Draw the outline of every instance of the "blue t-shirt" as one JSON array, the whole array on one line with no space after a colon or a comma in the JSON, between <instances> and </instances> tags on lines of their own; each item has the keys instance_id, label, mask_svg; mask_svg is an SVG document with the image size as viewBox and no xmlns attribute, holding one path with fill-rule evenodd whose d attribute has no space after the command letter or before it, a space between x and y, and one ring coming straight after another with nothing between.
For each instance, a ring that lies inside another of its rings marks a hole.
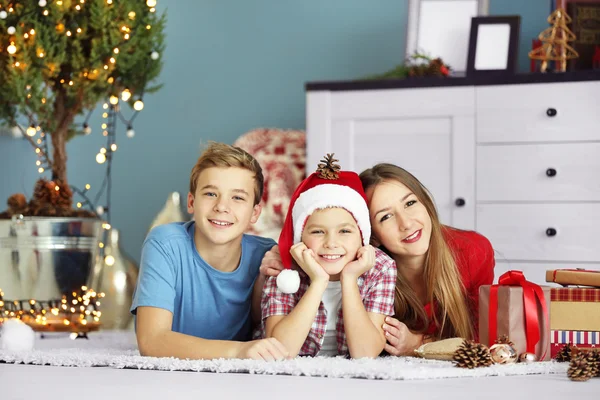
<instances>
[{"instance_id":1,"label":"blue t-shirt","mask_svg":"<svg viewBox=\"0 0 600 400\"><path fill-rule=\"evenodd\" d=\"M271 239L248 235L243 235L241 259L238 268L231 272L222 272L215 269L205 262L197 251L194 240L194 221L183 223L174 223L158 226L149 233L143 245L138 283L134 293L131 311L135 315L137 307L148 306L166 309L173 314L172 331L207 339L222 340L249 340L251 332L251 309L253 285L259 273L259 268L264 254L276 243Z\"/></svg>"}]
</instances>

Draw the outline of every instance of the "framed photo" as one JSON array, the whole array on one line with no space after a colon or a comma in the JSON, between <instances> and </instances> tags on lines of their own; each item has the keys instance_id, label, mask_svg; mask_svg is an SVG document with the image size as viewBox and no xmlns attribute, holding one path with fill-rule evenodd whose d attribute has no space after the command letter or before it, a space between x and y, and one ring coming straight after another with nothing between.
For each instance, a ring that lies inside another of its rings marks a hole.
<instances>
[{"instance_id":1,"label":"framed photo","mask_svg":"<svg viewBox=\"0 0 600 400\"><path fill-rule=\"evenodd\" d=\"M471 17L487 15L489 7L489 0L409 0L406 51L407 58L418 52L434 58L439 57L451 68L454 74L463 75L466 70L466 65Z\"/></svg>"},{"instance_id":2,"label":"framed photo","mask_svg":"<svg viewBox=\"0 0 600 400\"><path fill-rule=\"evenodd\" d=\"M467 65L467 76L496 75L512 74L516 73L520 24L520 16L498 16L476 17L472 18L469 41Z\"/></svg>"}]
</instances>

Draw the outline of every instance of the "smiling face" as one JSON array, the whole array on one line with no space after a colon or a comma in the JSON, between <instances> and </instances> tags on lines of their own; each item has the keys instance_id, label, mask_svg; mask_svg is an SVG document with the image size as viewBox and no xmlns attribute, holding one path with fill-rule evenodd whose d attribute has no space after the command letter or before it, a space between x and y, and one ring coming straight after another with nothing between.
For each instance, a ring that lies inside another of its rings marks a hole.
<instances>
[{"instance_id":1,"label":"smiling face","mask_svg":"<svg viewBox=\"0 0 600 400\"><path fill-rule=\"evenodd\" d=\"M357 255L358 250L362 247L362 241L360 231L354 218L349 212L342 208L325 208L327 209L316 210L307 220L302 233L302 242L310 249L314 252L318 262L331 277L331 280L339 280L339 275L346 264L355 260Z\"/></svg>"},{"instance_id":2,"label":"smiling face","mask_svg":"<svg viewBox=\"0 0 600 400\"><path fill-rule=\"evenodd\" d=\"M389 252L393 254L395 259L415 263L424 263L429 246L432 229L432 222L425 206L407 186L395 180L386 180L368 189L366 193L369 200L370 219L374 236Z\"/></svg>"},{"instance_id":3,"label":"smiling face","mask_svg":"<svg viewBox=\"0 0 600 400\"><path fill-rule=\"evenodd\" d=\"M260 205L254 205L254 175L250 170L234 167L221 168L217 167L205 168L199 175L195 194L188 193L188 212L193 215L195 223L195 240L198 251L209 246L233 244L239 245L243 234L251 224L256 222L260 214L261 209Z\"/></svg>"}]
</instances>

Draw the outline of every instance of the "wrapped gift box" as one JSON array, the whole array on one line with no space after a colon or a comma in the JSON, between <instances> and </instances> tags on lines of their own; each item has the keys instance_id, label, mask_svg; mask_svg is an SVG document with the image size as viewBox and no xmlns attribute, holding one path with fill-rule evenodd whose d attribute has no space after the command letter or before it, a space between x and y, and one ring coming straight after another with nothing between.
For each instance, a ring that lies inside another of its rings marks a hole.
<instances>
[{"instance_id":1,"label":"wrapped gift box","mask_svg":"<svg viewBox=\"0 0 600 400\"><path fill-rule=\"evenodd\" d=\"M600 331L600 288L583 288L568 287L564 288L551 288L550 316L550 329L555 330L578 331Z\"/></svg>"},{"instance_id":2,"label":"wrapped gift box","mask_svg":"<svg viewBox=\"0 0 600 400\"><path fill-rule=\"evenodd\" d=\"M566 285L570 285L591 286L600 287L600 271L576 269L559 269L555 270L546 270L546 281Z\"/></svg>"},{"instance_id":3,"label":"wrapped gift box","mask_svg":"<svg viewBox=\"0 0 600 400\"><path fill-rule=\"evenodd\" d=\"M569 343L583 350L591 350L600 348L600 331L585 331L551 330L551 356L554 358L563 347L565 344Z\"/></svg>"},{"instance_id":4,"label":"wrapped gift box","mask_svg":"<svg viewBox=\"0 0 600 400\"><path fill-rule=\"evenodd\" d=\"M555 358L557 355L565 345L566 344L558 343L555 343L551 344L551 358ZM577 348L581 350L588 351L600 349L597 345L578 345Z\"/></svg>"},{"instance_id":5,"label":"wrapped gift box","mask_svg":"<svg viewBox=\"0 0 600 400\"><path fill-rule=\"evenodd\" d=\"M525 313L524 290L523 286L511 286L502 283L508 280L502 278L507 275L519 271L510 271L499 278L500 285L485 285L480 287L479 300L479 328L480 342L486 345L491 345L500 335L508 335L509 339L515 344L516 349L519 354L526 352L528 343ZM549 360L551 356L551 343L548 311L550 300L550 287L540 287L530 282L525 283L537 287L543 296L542 302L536 295L533 299L532 306L534 308L526 311L535 317L536 322L532 328L539 332L539 340L535 346L535 353L540 361ZM490 297L493 286L497 286L497 309L495 313L490 308ZM496 332L490 332L490 318L496 318ZM531 295L531 287L527 287L528 294Z\"/></svg>"}]
</instances>

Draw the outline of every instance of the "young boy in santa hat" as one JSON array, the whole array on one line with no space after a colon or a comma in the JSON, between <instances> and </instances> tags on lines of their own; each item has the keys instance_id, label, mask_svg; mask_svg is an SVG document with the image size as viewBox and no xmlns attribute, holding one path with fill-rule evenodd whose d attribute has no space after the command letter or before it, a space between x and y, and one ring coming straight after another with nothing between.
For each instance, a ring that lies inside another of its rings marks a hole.
<instances>
[{"instance_id":1,"label":"young boy in santa hat","mask_svg":"<svg viewBox=\"0 0 600 400\"><path fill-rule=\"evenodd\" d=\"M284 271L277 277L269 277L265 283L261 304L262 314L261 333L263 337L276 338L285 346L292 356L321 356L348 355L353 358L376 357L382 352L386 341L382 327L386 315L394 315L394 293L397 273L394 261L382 251L369 245L371 231L367 201L358 174L348 171L340 171L332 155L328 155L316 171L302 182L293 194L279 242ZM298 266L292 271L292 257Z\"/></svg>"}]
</instances>

